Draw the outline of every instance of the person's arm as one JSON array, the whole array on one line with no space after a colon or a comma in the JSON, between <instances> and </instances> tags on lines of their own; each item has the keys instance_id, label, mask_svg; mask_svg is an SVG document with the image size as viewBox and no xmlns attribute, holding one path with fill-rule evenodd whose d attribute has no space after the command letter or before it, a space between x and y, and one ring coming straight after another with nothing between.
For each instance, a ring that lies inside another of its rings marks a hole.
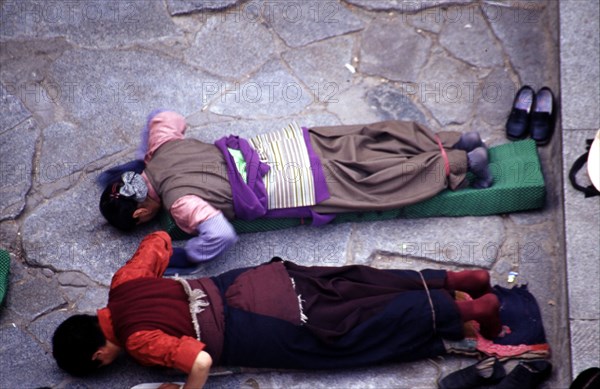
<instances>
[{"instance_id":1,"label":"person's arm","mask_svg":"<svg viewBox=\"0 0 600 389\"><path fill-rule=\"evenodd\" d=\"M224 217L223 213L199 197L194 195L187 195L177 200L169 210L178 227L189 234L198 235L188 241L185 247L187 261L194 263L203 262L212 259L231 246L237 241L237 235L228 220Z\"/></svg>"},{"instance_id":2,"label":"person's arm","mask_svg":"<svg viewBox=\"0 0 600 389\"><path fill-rule=\"evenodd\" d=\"M197 228L198 236L191 239L185 244L185 250L189 261L196 263L203 262L214 258L236 243L238 239L235 230L221 212L213 217L199 224Z\"/></svg>"},{"instance_id":3,"label":"person's arm","mask_svg":"<svg viewBox=\"0 0 600 389\"><path fill-rule=\"evenodd\" d=\"M207 381L212 363L212 359L210 355L205 351L201 351L198 355L195 360L191 371L184 386L184 389L193 389L202 388Z\"/></svg>"},{"instance_id":4,"label":"person's arm","mask_svg":"<svg viewBox=\"0 0 600 389\"><path fill-rule=\"evenodd\" d=\"M114 274L111 284L112 289L125 282L133 279L145 277L152 277L157 278L161 277L167 267L170 258L172 254L171 238L164 230L147 235L141 242L137 250L130 260Z\"/></svg>"}]
</instances>

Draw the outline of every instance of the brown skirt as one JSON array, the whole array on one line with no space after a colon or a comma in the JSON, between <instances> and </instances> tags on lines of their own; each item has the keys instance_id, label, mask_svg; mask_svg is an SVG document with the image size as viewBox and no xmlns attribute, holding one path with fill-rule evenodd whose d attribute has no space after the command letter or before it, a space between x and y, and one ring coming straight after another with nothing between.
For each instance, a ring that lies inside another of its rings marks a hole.
<instances>
[{"instance_id":1,"label":"brown skirt","mask_svg":"<svg viewBox=\"0 0 600 389\"><path fill-rule=\"evenodd\" d=\"M460 132L441 132L437 135L446 152L451 173L446 176L446 164L434 132L414 122L387 121L368 125L357 125L322 127L311 128L309 132L312 146L315 152L321 159L331 197L312 208L318 213L337 213L355 211L382 210L398 208L419 202L434 196L445 188L456 189L462 186L465 180L467 171L467 157L465 151L452 149L461 136Z\"/></svg>"}]
</instances>

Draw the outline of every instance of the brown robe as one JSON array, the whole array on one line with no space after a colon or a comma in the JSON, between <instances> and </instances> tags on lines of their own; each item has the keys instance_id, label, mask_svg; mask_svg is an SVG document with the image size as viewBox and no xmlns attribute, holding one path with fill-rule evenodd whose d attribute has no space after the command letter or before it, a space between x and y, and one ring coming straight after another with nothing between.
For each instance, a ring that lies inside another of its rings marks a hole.
<instances>
[{"instance_id":1,"label":"brown robe","mask_svg":"<svg viewBox=\"0 0 600 389\"><path fill-rule=\"evenodd\" d=\"M436 138L436 134L415 122L388 121L366 125L353 125L310 128L309 132L314 151L320 156L331 198L313 207L318 213L335 213L355 211L383 210L398 208L428 199L446 188L457 189L464 183L467 171L467 156L465 151L452 149L462 136L460 132L441 132L437 135L446 152L450 169L449 177L445 171L445 162Z\"/></svg>"}]
</instances>

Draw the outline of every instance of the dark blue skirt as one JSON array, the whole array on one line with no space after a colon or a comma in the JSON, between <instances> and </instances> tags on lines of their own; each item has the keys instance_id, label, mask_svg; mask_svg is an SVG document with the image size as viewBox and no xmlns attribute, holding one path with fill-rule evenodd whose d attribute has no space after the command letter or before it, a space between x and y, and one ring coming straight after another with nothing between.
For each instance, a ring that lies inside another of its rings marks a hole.
<instances>
[{"instance_id":1,"label":"dark blue skirt","mask_svg":"<svg viewBox=\"0 0 600 389\"><path fill-rule=\"evenodd\" d=\"M457 340L463 337L462 322L451 292L443 289L445 271L431 270L422 272L427 283L435 314L432 313L430 300L418 273L413 271L381 270L363 266L327 267L303 267L286 262L286 268L295 282L296 289L305 301L303 307L309 322L299 326L286 321L226 306L225 311L225 341L220 365L275 368L320 369L347 368L393 361L411 361L445 354L443 339ZM231 274L215 281L223 293L234 279L236 274Z\"/></svg>"}]
</instances>

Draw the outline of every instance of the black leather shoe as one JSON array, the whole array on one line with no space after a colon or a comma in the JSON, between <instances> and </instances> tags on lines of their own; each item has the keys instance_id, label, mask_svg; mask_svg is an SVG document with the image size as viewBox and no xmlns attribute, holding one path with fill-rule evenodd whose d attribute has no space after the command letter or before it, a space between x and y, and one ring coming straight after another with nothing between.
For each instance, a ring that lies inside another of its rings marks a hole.
<instances>
[{"instance_id":1,"label":"black leather shoe","mask_svg":"<svg viewBox=\"0 0 600 389\"><path fill-rule=\"evenodd\" d=\"M534 90L529 86L525 85L519 89L514 99L512 109L506 124L506 134L508 138L513 140L522 139L528 135L530 120L530 115L534 104L535 96Z\"/></svg>"},{"instance_id":2,"label":"black leather shoe","mask_svg":"<svg viewBox=\"0 0 600 389\"><path fill-rule=\"evenodd\" d=\"M552 370L552 366L550 362L543 360L539 360L535 361L520 362L498 385L493 387L495 389L535 389L545 380L550 377Z\"/></svg>"},{"instance_id":3,"label":"black leather shoe","mask_svg":"<svg viewBox=\"0 0 600 389\"><path fill-rule=\"evenodd\" d=\"M439 389L463 389L476 388L480 386L493 384L498 382L503 379L506 375L504 368L497 358L493 357L489 357L475 364L452 373L443 378L439 383Z\"/></svg>"},{"instance_id":4,"label":"black leather shoe","mask_svg":"<svg viewBox=\"0 0 600 389\"><path fill-rule=\"evenodd\" d=\"M530 130L532 139L536 141L537 145L546 145L550 140L554 131L555 123L555 99L551 90L544 86L536 95L535 101L531 115Z\"/></svg>"}]
</instances>

